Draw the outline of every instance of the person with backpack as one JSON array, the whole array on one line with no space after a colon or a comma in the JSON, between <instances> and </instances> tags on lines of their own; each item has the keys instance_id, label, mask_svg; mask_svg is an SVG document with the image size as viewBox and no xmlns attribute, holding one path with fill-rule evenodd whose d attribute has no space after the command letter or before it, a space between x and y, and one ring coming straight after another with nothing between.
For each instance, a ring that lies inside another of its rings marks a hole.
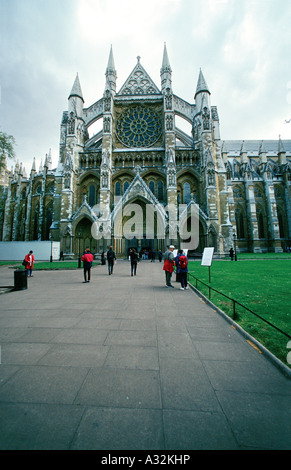
<instances>
[{"instance_id":1,"label":"person with backpack","mask_svg":"<svg viewBox=\"0 0 291 470\"><path fill-rule=\"evenodd\" d=\"M116 256L114 251L113 250L112 246L110 246L108 251L107 253L108 271L109 275L113 274L113 269L114 261L116 260Z\"/></svg>"},{"instance_id":2,"label":"person with backpack","mask_svg":"<svg viewBox=\"0 0 291 470\"><path fill-rule=\"evenodd\" d=\"M181 285L180 290L188 289L187 275L188 271L188 261L182 249L179 250L175 260L176 270L177 268L177 274L179 274L180 278Z\"/></svg>"}]
</instances>

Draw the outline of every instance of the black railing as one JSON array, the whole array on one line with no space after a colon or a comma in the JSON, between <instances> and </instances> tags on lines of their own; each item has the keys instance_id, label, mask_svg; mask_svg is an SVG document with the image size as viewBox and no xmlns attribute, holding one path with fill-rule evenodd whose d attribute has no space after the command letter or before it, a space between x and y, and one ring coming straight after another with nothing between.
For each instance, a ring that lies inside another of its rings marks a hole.
<instances>
[{"instance_id":1,"label":"black railing","mask_svg":"<svg viewBox=\"0 0 291 470\"><path fill-rule=\"evenodd\" d=\"M287 337L287 338L291 339L291 336L274 325L247 307L236 300L232 298L212 287L200 280L190 273L188 273L188 280L190 275L192 277L196 280L196 289L200 291L201 292L199 288L198 287L198 283L200 283L207 287L209 291L209 299L211 299L211 291L213 291L220 295L221 295L226 298L232 302L232 307L233 317L232 317L235 322L236 318L236 306L239 306L243 308L276 330Z\"/></svg>"}]
</instances>

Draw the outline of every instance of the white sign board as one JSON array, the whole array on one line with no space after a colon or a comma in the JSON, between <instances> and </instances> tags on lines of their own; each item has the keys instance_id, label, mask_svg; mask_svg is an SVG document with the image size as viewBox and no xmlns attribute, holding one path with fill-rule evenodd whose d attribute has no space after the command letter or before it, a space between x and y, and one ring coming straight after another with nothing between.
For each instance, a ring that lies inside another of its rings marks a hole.
<instances>
[{"instance_id":1,"label":"white sign board","mask_svg":"<svg viewBox=\"0 0 291 470\"><path fill-rule=\"evenodd\" d=\"M52 259L55 261L57 261L59 260L60 252L60 243L58 242L53 241L52 244L51 251L52 255Z\"/></svg>"},{"instance_id":2,"label":"white sign board","mask_svg":"<svg viewBox=\"0 0 291 470\"><path fill-rule=\"evenodd\" d=\"M213 255L214 251L214 247L207 247L209 248L204 248L201 264L203 266L211 266L212 262Z\"/></svg>"}]
</instances>

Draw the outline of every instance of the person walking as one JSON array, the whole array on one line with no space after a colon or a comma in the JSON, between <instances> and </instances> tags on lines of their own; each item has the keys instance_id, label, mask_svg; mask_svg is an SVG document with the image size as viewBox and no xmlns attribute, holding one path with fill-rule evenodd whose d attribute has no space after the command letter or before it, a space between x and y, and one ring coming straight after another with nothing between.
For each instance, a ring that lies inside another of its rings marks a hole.
<instances>
[{"instance_id":1,"label":"person walking","mask_svg":"<svg viewBox=\"0 0 291 470\"><path fill-rule=\"evenodd\" d=\"M81 261L83 261L84 279L83 283L85 283L90 282L90 278L91 270L93 259L94 259L92 254L88 248L87 248L82 256Z\"/></svg>"},{"instance_id":2,"label":"person walking","mask_svg":"<svg viewBox=\"0 0 291 470\"><path fill-rule=\"evenodd\" d=\"M159 250L158 255L159 262L163 261L162 260L162 255L163 257L162 250Z\"/></svg>"},{"instance_id":3,"label":"person walking","mask_svg":"<svg viewBox=\"0 0 291 470\"><path fill-rule=\"evenodd\" d=\"M179 274L181 286L180 288L181 290L188 289L187 275L188 271L188 262L187 258L182 249L179 249L176 257L175 262L177 273L178 274Z\"/></svg>"},{"instance_id":4,"label":"person walking","mask_svg":"<svg viewBox=\"0 0 291 470\"><path fill-rule=\"evenodd\" d=\"M32 273L33 269L33 264L35 260L32 249L25 257L26 266L25 264L26 273L27 277L33 277Z\"/></svg>"},{"instance_id":5,"label":"person walking","mask_svg":"<svg viewBox=\"0 0 291 470\"><path fill-rule=\"evenodd\" d=\"M130 250L129 254L131 265L131 276L136 275L136 271L138 262L138 255L135 250L134 248Z\"/></svg>"},{"instance_id":6,"label":"person walking","mask_svg":"<svg viewBox=\"0 0 291 470\"><path fill-rule=\"evenodd\" d=\"M174 262L175 264L173 250L174 252L174 246L170 245L169 249L166 252L164 258L164 262L163 269L165 272L166 283L166 287L174 288L171 283L171 279L174 268Z\"/></svg>"},{"instance_id":7,"label":"person walking","mask_svg":"<svg viewBox=\"0 0 291 470\"><path fill-rule=\"evenodd\" d=\"M232 262L234 255L234 251L232 247L231 247L229 251L229 255L231 259Z\"/></svg>"},{"instance_id":8,"label":"person walking","mask_svg":"<svg viewBox=\"0 0 291 470\"><path fill-rule=\"evenodd\" d=\"M108 271L109 275L113 274L113 269L114 261L116 260L116 256L112 246L110 246L108 251L107 253Z\"/></svg>"}]
</instances>

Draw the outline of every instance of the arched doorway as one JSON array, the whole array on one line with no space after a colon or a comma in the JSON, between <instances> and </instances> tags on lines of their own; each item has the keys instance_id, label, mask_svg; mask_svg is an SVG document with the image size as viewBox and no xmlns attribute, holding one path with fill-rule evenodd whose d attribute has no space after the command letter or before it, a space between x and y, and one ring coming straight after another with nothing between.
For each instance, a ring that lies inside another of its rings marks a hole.
<instances>
[{"instance_id":1,"label":"arched doorway","mask_svg":"<svg viewBox=\"0 0 291 470\"><path fill-rule=\"evenodd\" d=\"M153 250L157 252L160 250L164 251L165 245L165 220L158 208L144 199L139 197L131 200L126 204L114 215L113 222L114 246L116 254L127 256L129 249L133 247L138 251L143 250L149 251Z\"/></svg>"},{"instance_id":2,"label":"arched doorway","mask_svg":"<svg viewBox=\"0 0 291 470\"><path fill-rule=\"evenodd\" d=\"M93 238L91 233L92 221L85 217L84 216L77 224L75 228L74 235L74 241L73 250L76 255L82 254L86 248L89 248L92 253L97 253L97 241Z\"/></svg>"}]
</instances>

